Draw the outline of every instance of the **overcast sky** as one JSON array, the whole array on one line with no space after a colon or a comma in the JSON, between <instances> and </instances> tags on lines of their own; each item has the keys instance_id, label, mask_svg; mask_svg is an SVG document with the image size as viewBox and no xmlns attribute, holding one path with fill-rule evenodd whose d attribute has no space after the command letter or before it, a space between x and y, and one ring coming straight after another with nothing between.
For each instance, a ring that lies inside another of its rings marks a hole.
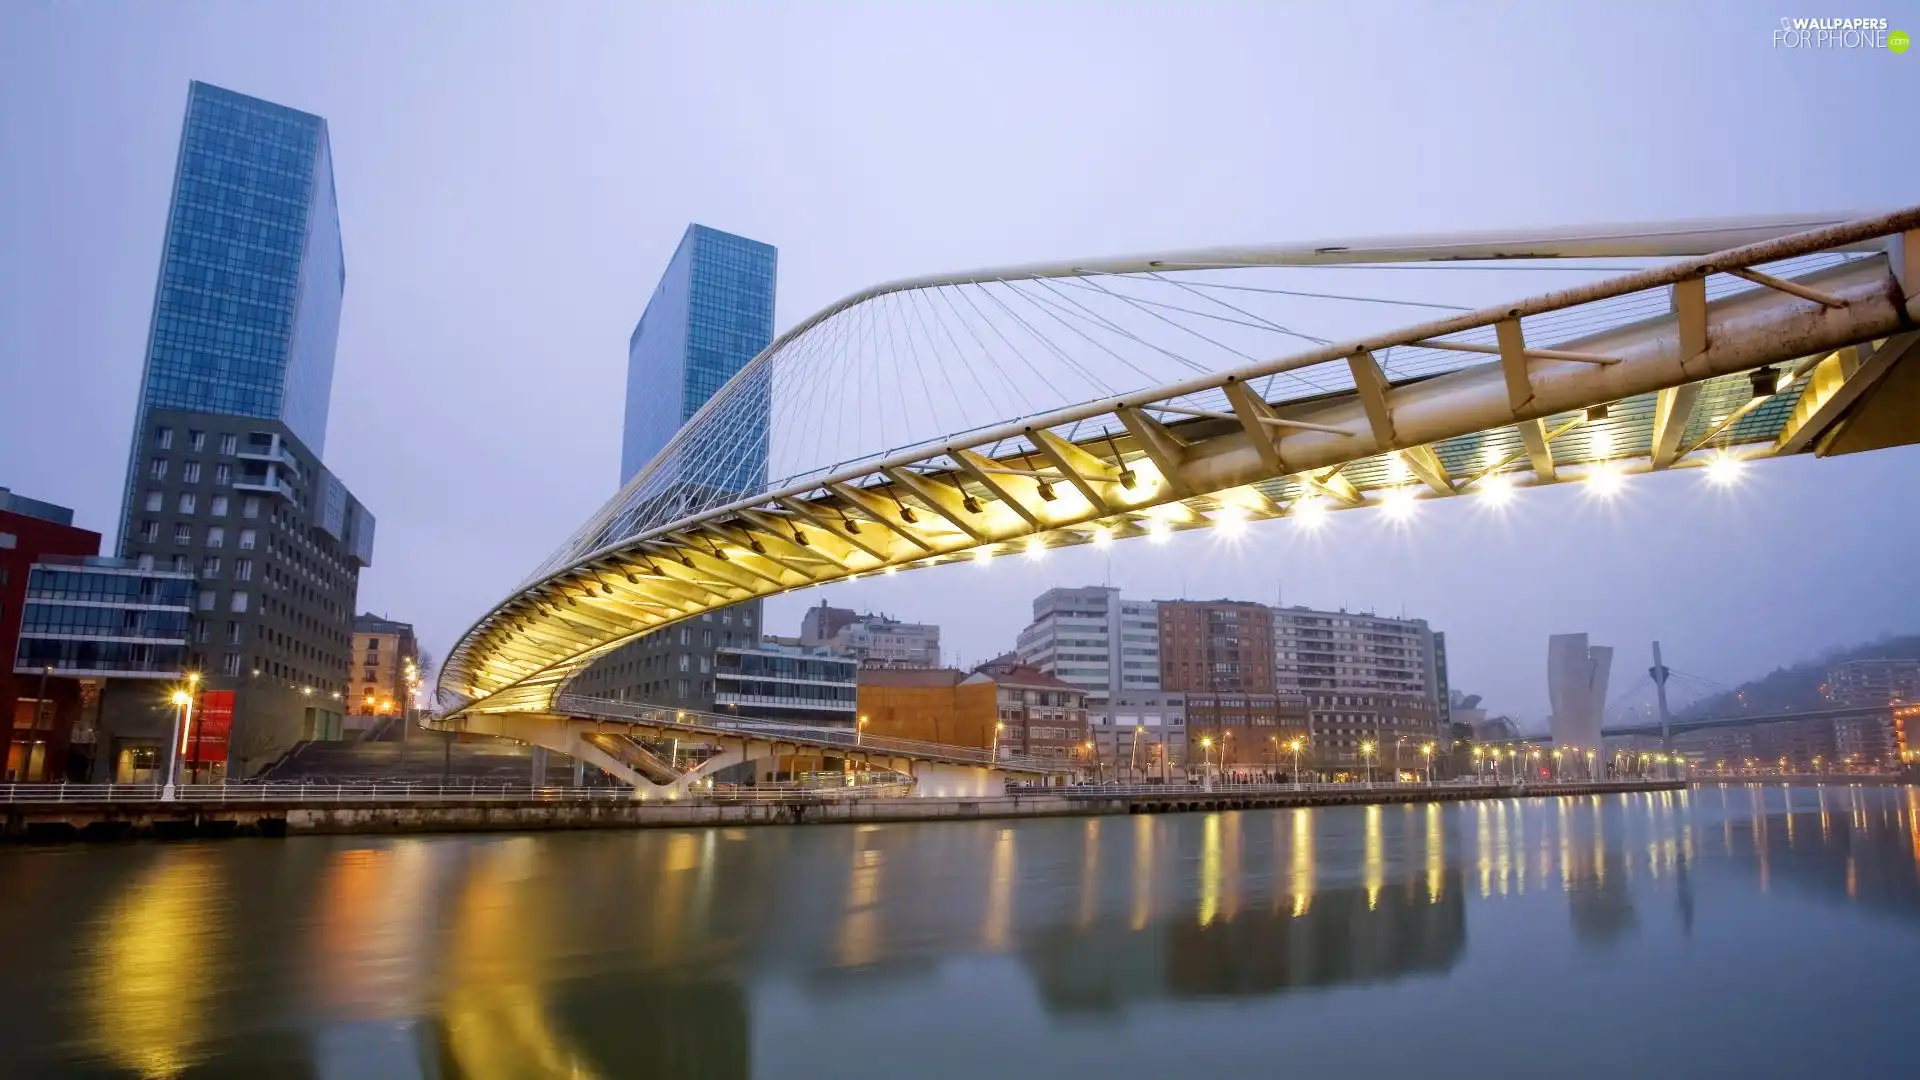
<instances>
[{"instance_id":1,"label":"overcast sky","mask_svg":"<svg viewBox=\"0 0 1920 1080\"><path fill-rule=\"evenodd\" d=\"M361 608L415 623L437 657L616 487L627 337L685 225L695 220L778 245L781 328L856 288L904 274L1104 253L1374 233L1891 206L1920 201L1913 122L1920 54L1776 52L1768 37L1781 12L1748 4L1294 4L986 3L946 4L66 3L8 0L0 14L0 486L76 508L80 525L113 533L187 84L195 77L329 118L348 274L326 459L380 520L374 566L361 577ZM1224 596L1418 615L1448 632L1454 684L1522 716L1544 714L1546 635L1581 629L1623 649L1615 686L1634 679L1655 636L1675 667L1728 684L1831 646L1916 627L1917 452L1906 448L1849 459L1770 462L1735 493L1706 490L1695 474L1641 479L1604 508L1569 487L1527 493L1497 519L1462 500L1429 505L1409 529L1368 514L1337 514L1319 535L1268 523L1231 549L1203 531L1161 547L1119 544L1108 559L1089 550L859 582L770 603L771 630L794 633L802 604L824 598L942 624L949 650L974 663L1009 646L1042 588L1109 581L1143 598ZM1908 0L1866 11L1920 31L1920 6Z\"/></svg>"}]
</instances>

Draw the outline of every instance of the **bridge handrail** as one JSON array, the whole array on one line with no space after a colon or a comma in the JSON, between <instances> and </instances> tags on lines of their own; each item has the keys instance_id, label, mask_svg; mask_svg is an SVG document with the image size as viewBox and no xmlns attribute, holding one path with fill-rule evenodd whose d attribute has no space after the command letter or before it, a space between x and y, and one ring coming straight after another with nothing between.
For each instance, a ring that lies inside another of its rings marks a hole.
<instances>
[{"instance_id":1,"label":"bridge handrail","mask_svg":"<svg viewBox=\"0 0 1920 1080\"><path fill-rule=\"evenodd\" d=\"M698 732L756 735L772 739L784 737L868 752L893 753L933 760L944 759L965 761L1019 771L1068 771L1075 767L1070 761L1002 755L996 758L991 749L867 734L856 728L812 725L666 707L569 693L556 698L556 709L566 714L618 720L630 720Z\"/></svg>"}]
</instances>

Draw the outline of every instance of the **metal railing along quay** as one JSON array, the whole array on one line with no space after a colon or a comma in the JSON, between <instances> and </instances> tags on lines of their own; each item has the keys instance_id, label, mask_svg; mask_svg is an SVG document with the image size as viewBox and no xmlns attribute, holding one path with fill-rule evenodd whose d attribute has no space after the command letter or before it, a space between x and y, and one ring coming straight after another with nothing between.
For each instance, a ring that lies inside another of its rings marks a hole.
<instances>
[{"instance_id":1,"label":"metal railing along quay","mask_svg":"<svg viewBox=\"0 0 1920 1080\"><path fill-rule=\"evenodd\" d=\"M1558 789L1585 790L1596 785L1666 787L1682 781L1653 778L1626 778L1597 781L1585 780L1462 779L1433 782L1321 782L1305 783L1273 782L1215 783L1210 785L1194 782L1108 784L1086 784L1034 789L1068 796L1101 797L1163 796L1186 798L1207 796L1278 795L1297 793L1332 793L1458 791L1462 789L1524 791L1531 794Z\"/></svg>"},{"instance_id":2,"label":"metal railing along quay","mask_svg":"<svg viewBox=\"0 0 1920 1080\"><path fill-rule=\"evenodd\" d=\"M332 784L286 783L188 785L176 786L171 803L218 804L441 802L621 802L639 800L726 803L772 803L821 802L904 797L912 794L912 782L812 787L785 786L702 789L657 796L638 795L627 787L542 787L526 785L476 783L445 785L377 782ZM161 786L150 784L0 784L0 804L160 803L166 800Z\"/></svg>"}]
</instances>

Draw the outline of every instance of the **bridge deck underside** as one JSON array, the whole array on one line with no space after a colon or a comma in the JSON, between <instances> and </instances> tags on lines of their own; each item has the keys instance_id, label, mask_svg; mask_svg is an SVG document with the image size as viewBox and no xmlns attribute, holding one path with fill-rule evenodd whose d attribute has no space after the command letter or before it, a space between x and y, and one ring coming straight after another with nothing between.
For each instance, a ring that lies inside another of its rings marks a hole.
<instances>
[{"instance_id":1,"label":"bridge deck underside","mask_svg":"<svg viewBox=\"0 0 1920 1080\"><path fill-rule=\"evenodd\" d=\"M1888 373L1914 367L1920 267L1920 208L1729 250L1591 285L1062 412L904 452L814 484L751 497L594 549L510 597L463 637L441 677L442 697L458 712L551 711L568 680L600 656L641 634L728 605L843 579L1196 529L1371 506L1397 509L1419 500L1828 449ZM1616 316L1581 336L1534 341L1533 320L1603 305ZM1336 369L1349 389L1299 399L1273 393L1275 372ZM1397 349L1465 360L1395 379L1379 358ZM1850 252L1807 269L1791 260Z\"/></svg>"}]
</instances>

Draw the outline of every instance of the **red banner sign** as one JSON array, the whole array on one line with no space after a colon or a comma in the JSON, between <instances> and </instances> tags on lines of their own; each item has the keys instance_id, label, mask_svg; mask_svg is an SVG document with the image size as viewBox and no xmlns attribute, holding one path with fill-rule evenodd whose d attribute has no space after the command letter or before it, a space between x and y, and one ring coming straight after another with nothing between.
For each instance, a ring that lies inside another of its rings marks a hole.
<instances>
[{"instance_id":1,"label":"red banner sign","mask_svg":"<svg viewBox=\"0 0 1920 1080\"><path fill-rule=\"evenodd\" d=\"M192 735L186 750L185 762L204 765L225 762L228 757L228 742L233 720L235 695L233 691L206 691L199 694L192 722Z\"/></svg>"}]
</instances>

